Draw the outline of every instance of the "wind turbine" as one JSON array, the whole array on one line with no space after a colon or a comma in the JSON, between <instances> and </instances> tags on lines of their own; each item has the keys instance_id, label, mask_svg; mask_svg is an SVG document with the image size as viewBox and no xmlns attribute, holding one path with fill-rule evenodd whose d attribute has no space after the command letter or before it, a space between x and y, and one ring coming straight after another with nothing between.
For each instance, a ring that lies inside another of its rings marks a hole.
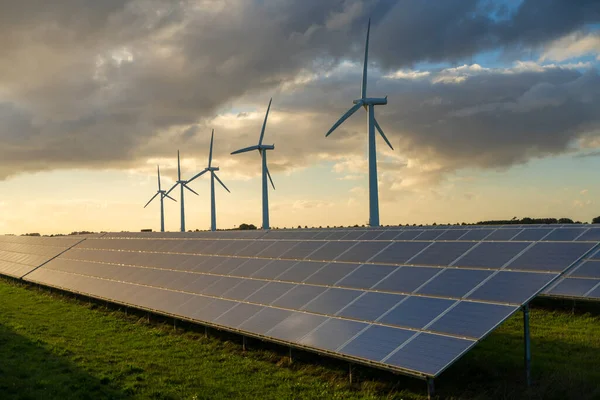
<instances>
[{"instance_id":1,"label":"wind turbine","mask_svg":"<svg viewBox=\"0 0 600 400\"><path fill-rule=\"evenodd\" d=\"M376 152L375 128L379 132L382 137L389 147L393 150L392 146L379 125L374 114L374 105L387 105L387 96L384 98L373 98L367 97L367 77L368 53L370 26L370 18L369 20L366 40L363 73L362 78L361 98L353 101L354 106L347 111L332 127L325 135L327 137L339 126L362 106L367 112L368 142L369 180L369 225L375 227L380 225L379 218L378 190Z\"/></svg>"},{"instance_id":2,"label":"wind turbine","mask_svg":"<svg viewBox=\"0 0 600 400\"><path fill-rule=\"evenodd\" d=\"M251 151L258 150L262 160L262 202L263 218L262 229L270 229L269 220L268 197L268 191L267 176L274 190L275 187L267 166L267 150L274 150L274 145L266 145L262 144L263 139L268 116L272 100L271 97L268 107L262 127L258 145L252 146L235 151L231 153L232 155Z\"/></svg>"},{"instance_id":3,"label":"wind turbine","mask_svg":"<svg viewBox=\"0 0 600 400\"><path fill-rule=\"evenodd\" d=\"M211 230L214 231L216 230L216 216L215 193L215 189L214 180L216 179L223 187L228 192L230 192L228 188L224 184L218 177L214 171L219 171L219 167L211 167L212 159L213 146L214 132L213 128L211 138L210 147L208 163L208 167L188 180L187 183L191 182L195 179L203 175L204 173L209 172L211 173Z\"/></svg>"},{"instance_id":4,"label":"wind turbine","mask_svg":"<svg viewBox=\"0 0 600 400\"><path fill-rule=\"evenodd\" d=\"M167 195L176 187L180 184L181 212L181 226L180 228L181 232L185 232L185 223L184 200L184 188L188 189L188 190L197 195L199 194L187 186L188 181L181 179L180 156L179 149L177 153L178 169L178 179L174 185L169 189L165 195Z\"/></svg>"},{"instance_id":5,"label":"wind turbine","mask_svg":"<svg viewBox=\"0 0 600 400\"><path fill-rule=\"evenodd\" d=\"M158 189L157 191L152 198L148 201L144 207L145 208L153 201L156 196L160 194L160 201L161 223L161 232L164 232L164 206L163 201L165 197L166 197L174 201L176 201L175 199L169 196L168 195L165 190L161 190L160 169L158 165L157 164L158 180Z\"/></svg>"}]
</instances>

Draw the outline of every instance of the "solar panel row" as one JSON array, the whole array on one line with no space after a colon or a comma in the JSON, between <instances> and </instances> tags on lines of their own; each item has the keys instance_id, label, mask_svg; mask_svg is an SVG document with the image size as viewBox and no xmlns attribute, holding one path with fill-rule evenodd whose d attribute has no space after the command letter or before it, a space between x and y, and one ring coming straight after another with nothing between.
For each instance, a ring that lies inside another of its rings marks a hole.
<instances>
[{"instance_id":1,"label":"solar panel row","mask_svg":"<svg viewBox=\"0 0 600 400\"><path fill-rule=\"evenodd\" d=\"M4 236L0 236L0 274L20 278L67 249L83 239L72 238L36 237Z\"/></svg>"},{"instance_id":2,"label":"solar panel row","mask_svg":"<svg viewBox=\"0 0 600 400\"><path fill-rule=\"evenodd\" d=\"M245 233L240 239L165 239L166 235L154 235L152 239L123 239L110 234L100 239L88 239L28 275L27 280L204 323L295 346L303 347L345 358L420 376L436 376L571 265L587 254L597 243L571 242L359 241L262 239L250 241Z\"/></svg>"},{"instance_id":3,"label":"solar panel row","mask_svg":"<svg viewBox=\"0 0 600 400\"><path fill-rule=\"evenodd\" d=\"M385 229L325 229L317 230L309 229L257 231L180 232L162 233L161 238L198 238L221 239L236 238L259 239L336 240L419 240L502 241L600 241L600 228L592 227L586 225L544 226L520 226L508 225L499 227L481 226L471 226L463 228L454 226L448 227L393 227ZM156 233L146 232L121 232L107 234L103 237L118 238L154 238Z\"/></svg>"},{"instance_id":4,"label":"solar panel row","mask_svg":"<svg viewBox=\"0 0 600 400\"><path fill-rule=\"evenodd\" d=\"M600 252L597 251L579 262L571 268L555 283L543 292L544 295L552 297L563 297L577 299L600 300Z\"/></svg>"}]
</instances>

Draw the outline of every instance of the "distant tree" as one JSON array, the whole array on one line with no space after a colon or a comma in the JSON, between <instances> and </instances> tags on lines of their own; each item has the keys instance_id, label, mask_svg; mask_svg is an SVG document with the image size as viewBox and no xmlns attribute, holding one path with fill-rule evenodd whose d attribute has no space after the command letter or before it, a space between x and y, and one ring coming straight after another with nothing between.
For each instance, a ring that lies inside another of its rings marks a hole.
<instances>
[{"instance_id":1,"label":"distant tree","mask_svg":"<svg viewBox=\"0 0 600 400\"><path fill-rule=\"evenodd\" d=\"M251 224L241 223L238 229L241 230L255 230L258 228L255 225Z\"/></svg>"},{"instance_id":2,"label":"distant tree","mask_svg":"<svg viewBox=\"0 0 600 400\"><path fill-rule=\"evenodd\" d=\"M27 233L22 236L41 236L40 233Z\"/></svg>"},{"instance_id":3,"label":"distant tree","mask_svg":"<svg viewBox=\"0 0 600 400\"><path fill-rule=\"evenodd\" d=\"M431 225L433 226L437 226L437 223L435 222Z\"/></svg>"},{"instance_id":4,"label":"distant tree","mask_svg":"<svg viewBox=\"0 0 600 400\"><path fill-rule=\"evenodd\" d=\"M298 229L301 229L303 227L300 225L298 225Z\"/></svg>"},{"instance_id":5,"label":"distant tree","mask_svg":"<svg viewBox=\"0 0 600 400\"><path fill-rule=\"evenodd\" d=\"M572 219L568 218L560 218L559 220L558 218L558 223L563 224L572 224L575 222Z\"/></svg>"},{"instance_id":6,"label":"distant tree","mask_svg":"<svg viewBox=\"0 0 600 400\"><path fill-rule=\"evenodd\" d=\"M593 218L592 222L593 224L597 224L600 223L600 216Z\"/></svg>"},{"instance_id":7,"label":"distant tree","mask_svg":"<svg viewBox=\"0 0 600 400\"><path fill-rule=\"evenodd\" d=\"M148 228L146 229L141 229L141 232L152 232L152 229Z\"/></svg>"}]
</instances>

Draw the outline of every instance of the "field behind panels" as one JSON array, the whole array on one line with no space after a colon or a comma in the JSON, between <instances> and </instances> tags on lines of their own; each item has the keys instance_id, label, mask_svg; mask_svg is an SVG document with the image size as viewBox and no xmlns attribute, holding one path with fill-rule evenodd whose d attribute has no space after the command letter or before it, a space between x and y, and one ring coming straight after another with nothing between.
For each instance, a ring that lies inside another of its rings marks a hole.
<instances>
[{"instance_id":1,"label":"field behind panels","mask_svg":"<svg viewBox=\"0 0 600 400\"><path fill-rule=\"evenodd\" d=\"M545 289L547 294L595 297L598 287L598 271L594 260L600 238L600 229L588 226L516 226L494 227L479 226L459 229L454 227L330 230L308 230L148 234L144 233L112 233L99 238L40 238L0 237L0 273L38 283L134 306L353 361L422 377L436 377L522 306Z\"/></svg>"}]
</instances>

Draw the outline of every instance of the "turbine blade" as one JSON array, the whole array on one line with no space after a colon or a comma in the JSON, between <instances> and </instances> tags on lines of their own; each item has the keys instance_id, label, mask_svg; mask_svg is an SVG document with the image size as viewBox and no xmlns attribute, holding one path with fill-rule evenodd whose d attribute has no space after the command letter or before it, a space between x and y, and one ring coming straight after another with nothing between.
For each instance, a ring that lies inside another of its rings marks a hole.
<instances>
[{"instance_id":1,"label":"turbine blade","mask_svg":"<svg viewBox=\"0 0 600 400\"><path fill-rule=\"evenodd\" d=\"M176 202L176 200L172 197L166 194L163 196L166 197Z\"/></svg>"},{"instance_id":2,"label":"turbine blade","mask_svg":"<svg viewBox=\"0 0 600 400\"><path fill-rule=\"evenodd\" d=\"M213 171L213 175L218 182L222 185L224 189L228 191L230 194L230 191L225 185Z\"/></svg>"},{"instance_id":3,"label":"turbine blade","mask_svg":"<svg viewBox=\"0 0 600 400\"><path fill-rule=\"evenodd\" d=\"M370 31L370 27L371 21L369 17L369 19L366 39L365 50L364 63L362 80L361 97L364 100L367 96L367 77L368 57L369 37Z\"/></svg>"},{"instance_id":4,"label":"turbine blade","mask_svg":"<svg viewBox=\"0 0 600 400\"><path fill-rule=\"evenodd\" d=\"M160 169L158 165L157 164L158 178L158 187L159 191L161 190L161 186L160 173Z\"/></svg>"},{"instance_id":5,"label":"turbine blade","mask_svg":"<svg viewBox=\"0 0 600 400\"><path fill-rule=\"evenodd\" d=\"M178 165L178 180L181 180L180 162L180 157L179 150L177 151Z\"/></svg>"},{"instance_id":6,"label":"turbine blade","mask_svg":"<svg viewBox=\"0 0 600 400\"><path fill-rule=\"evenodd\" d=\"M209 171L207 167L206 169L205 169L199 173L197 174L187 181L187 183L189 183L195 179L199 177L208 171Z\"/></svg>"},{"instance_id":7,"label":"turbine blade","mask_svg":"<svg viewBox=\"0 0 600 400\"><path fill-rule=\"evenodd\" d=\"M267 167L266 169L267 175L274 190L275 190L275 188L272 178L268 169Z\"/></svg>"},{"instance_id":8,"label":"turbine blade","mask_svg":"<svg viewBox=\"0 0 600 400\"><path fill-rule=\"evenodd\" d=\"M158 194L160 192L156 192L158 193L155 193L152 197L146 204L144 207L145 208L147 207Z\"/></svg>"},{"instance_id":9,"label":"turbine blade","mask_svg":"<svg viewBox=\"0 0 600 400\"><path fill-rule=\"evenodd\" d=\"M214 132L214 128L212 131L210 146L209 158L208 163L208 167L210 168L212 160L213 146Z\"/></svg>"},{"instance_id":10,"label":"turbine blade","mask_svg":"<svg viewBox=\"0 0 600 400\"><path fill-rule=\"evenodd\" d=\"M255 150L259 150L259 146L257 145L253 146L252 146L238 150L235 151L230 154L234 155L232 154L237 154L251 151Z\"/></svg>"},{"instance_id":11,"label":"turbine blade","mask_svg":"<svg viewBox=\"0 0 600 400\"><path fill-rule=\"evenodd\" d=\"M168 195L179 183L180 182L176 182L165 194L165 196L169 196Z\"/></svg>"},{"instance_id":12,"label":"turbine blade","mask_svg":"<svg viewBox=\"0 0 600 400\"><path fill-rule=\"evenodd\" d=\"M376 119L374 119L374 123L376 128L379 132L389 147L393 150L395 149L393 147L385 135L381 128Z\"/></svg>"},{"instance_id":13,"label":"turbine blade","mask_svg":"<svg viewBox=\"0 0 600 400\"><path fill-rule=\"evenodd\" d=\"M260 146L262 143L264 135L266 125L269 112L272 100L272 98L271 97L268 107L263 124L262 128L261 133L258 144Z\"/></svg>"},{"instance_id":14,"label":"turbine blade","mask_svg":"<svg viewBox=\"0 0 600 400\"><path fill-rule=\"evenodd\" d=\"M326 138L328 136L339 126L347 119L352 115L363 105L363 101L359 101L342 116L332 127L326 134Z\"/></svg>"},{"instance_id":15,"label":"turbine blade","mask_svg":"<svg viewBox=\"0 0 600 400\"><path fill-rule=\"evenodd\" d=\"M183 184L184 187L193 193L197 195L198 195L198 193L194 191L194 190L190 188L185 184Z\"/></svg>"}]
</instances>

